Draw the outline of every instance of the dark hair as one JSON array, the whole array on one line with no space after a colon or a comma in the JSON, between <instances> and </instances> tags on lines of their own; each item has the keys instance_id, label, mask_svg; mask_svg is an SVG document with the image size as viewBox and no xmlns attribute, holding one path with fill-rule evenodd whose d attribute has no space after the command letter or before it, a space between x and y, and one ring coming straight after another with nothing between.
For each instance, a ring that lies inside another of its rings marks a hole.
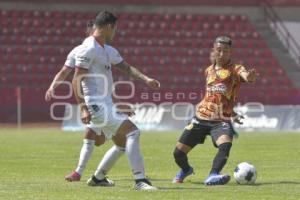
<instances>
[{"instance_id":1,"label":"dark hair","mask_svg":"<svg viewBox=\"0 0 300 200\"><path fill-rule=\"evenodd\" d=\"M232 41L230 37L226 36L219 36L215 39L214 43L216 44L217 43L226 44L230 46L232 46Z\"/></svg>"},{"instance_id":2,"label":"dark hair","mask_svg":"<svg viewBox=\"0 0 300 200\"><path fill-rule=\"evenodd\" d=\"M96 17L94 21L94 25L97 27L102 27L110 24L115 25L118 18L115 15L110 12L106 11L101 11L103 12L99 12Z\"/></svg>"},{"instance_id":3,"label":"dark hair","mask_svg":"<svg viewBox=\"0 0 300 200\"><path fill-rule=\"evenodd\" d=\"M87 37L90 36L93 30L94 24L94 20L89 20L86 25L86 35Z\"/></svg>"},{"instance_id":4,"label":"dark hair","mask_svg":"<svg viewBox=\"0 0 300 200\"><path fill-rule=\"evenodd\" d=\"M87 28L93 28L94 24L94 20L89 20L86 25Z\"/></svg>"}]
</instances>

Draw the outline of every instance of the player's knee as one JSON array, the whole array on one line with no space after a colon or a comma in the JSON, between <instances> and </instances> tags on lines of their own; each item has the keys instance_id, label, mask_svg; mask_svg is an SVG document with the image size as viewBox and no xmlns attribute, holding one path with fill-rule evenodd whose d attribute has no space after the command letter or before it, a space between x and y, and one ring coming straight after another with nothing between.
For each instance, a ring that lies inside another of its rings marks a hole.
<instances>
[{"instance_id":1,"label":"player's knee","mask_svg":"<svg viewBox=\"0 0 300 200\"><path fill-rule=\"evenodd\" d=\"M227 157L229 156L230 150L232 146L232 143L230 142L225 142L227 143L223 143L218 146L219 152L223 154Z\"/></svg>"},{"instance_id":2,"label":"player's knee","mask_svg":"<svg viewBox=\"0 0 300 200\"><path fill-rule=\"evenodd\" d=\"M138 129L135 130L127 134L126 136L127 140L129 138L138 139L140 135L140 130Z\"/></svg>"},{"instance_id":3,"label":"player's knee","mask_svg":"<svg viewBox=\"0 0 300 200\"><path fill-rule=\"evenodd\" d=\"M105 143L105 139L106 141L104 134L100 135L97 135L95 138L95 146L99 146L98 147Z\"/></svg>"},{"instance_id":4,"label":"player's knee","mask_svg":"<svg viewBox=\"0 0 300 200\"><path fill-rule=\"evenodd\" d=\"M175 160L178 159L185 157L186 157L186 153L182 151L177 148L175 148L173 152L173 157L174 155Z\"/></svg>"},{"instance_id":5,"label":"player's knee","mask_svg":"<svg viewBox=\"0 0 300 200\"><path fill-rule=\"evenodd\" d=\"M215 142L214 143L218 146L219 146L224 143L231 143L232 141L232 137L228 135L224 135L226 134L219 136Z\"/></svg>"},{"instance_id":6,"label":"player's knee","mask_svg":"<svg viewBox=\"0 0 300 200\"><path fill-rule=\"evenodd\" d=\"M123 134L127 135L127 133L131 133L135 131L139 131L139 130L134 123L133 123L129 120L125 120L121 125L119 128L117 132Z\"/></svg>"},{"instance_id":7,"label":"player's knee","mask_svg":"<svg viewBox=\"0 0 300 200\"><path fill-rule=\"evenodd\" d=\"M96 140L95 142L95 146L99 147L100 146L104 144L105 142L105 140L100 140L102 141Z\"/></svg>"},{"instance_id":8,"label":"player's knee","mask_svg":"<svg viewBox=\"0 0 300 200\"><path fill-rule=\"evenodd\" d=\"M92 129L87 129L84 137L86 139L95 140L96 134Z\"/></svg>"}]
</instances>

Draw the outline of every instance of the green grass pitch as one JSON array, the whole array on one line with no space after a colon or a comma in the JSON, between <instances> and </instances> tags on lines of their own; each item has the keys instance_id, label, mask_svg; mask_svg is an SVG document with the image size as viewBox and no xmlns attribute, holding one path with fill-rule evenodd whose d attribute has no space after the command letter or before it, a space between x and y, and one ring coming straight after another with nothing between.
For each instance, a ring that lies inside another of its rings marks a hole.
<instances>
[{"instance_id":1,"label":"green grass pitch","mask_svg":"<svg viewBox=\"0 0 300 200\"><path fill-rule=\"evenodd\" d=\"M251 186L239 185L232 179L226 186L205 187L202 183L208 173L216 150L212 145L209 137L204 145L198 145L189 155L189 160L195 171L195 175L189 176L184 184L175 185L170 182L178 170L173 160L172 151L181 132L144 132L141 137L141 148L144 156L146 173L154 185L159 187L159 191L133 191L133 181L126 156L122 157L108 176L115 181L116 186L111 188L95 187L86 186L86 181L96 168L105 151L113 145L111 141L100 147L96 147L80 182L67 183L63 177L75 168L82 143L82 134L78 133L63 132L56 129L25 129L20 131L13 129L0 129L0 200L8 199L17 200L21 199L28 200L96 200L109 199L113 200L130 199L143 199L174 200L183 199L187 200L198 199L237 199L241 200L252 199L284 199L300 199L300 133L241 133L239 139L235 140L228 163L223 171L232 175L235 167L239 162L248 161L255 165L258 172L257 184Z\"/></svg>"}]
</instances>

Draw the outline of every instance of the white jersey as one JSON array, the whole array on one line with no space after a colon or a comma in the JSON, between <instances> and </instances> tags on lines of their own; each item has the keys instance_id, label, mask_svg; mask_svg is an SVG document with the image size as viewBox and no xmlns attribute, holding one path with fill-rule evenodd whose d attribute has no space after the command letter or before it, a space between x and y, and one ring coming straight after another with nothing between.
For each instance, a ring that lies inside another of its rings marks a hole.
<instances>
[{"instance_id":1,"label":"white jersey","mask_svg":"<svg viewBox=\"0 0 300 200\"><path fill-rule=\"evenodd\" d=\"M67 66L71 68L75 68L75 61L76 55L80 48L82 48L82 45L79 45L77 46L70 51L65 62L65 66Z\"/></svg>"},{"instance_id":2,"label":"white jersey","mask_svg":"<svg viewBox=\"0 0 300 200\"><path fill-rule=\"evenodd\" d=\"M102 103L107 104L112 103L111 97L113 89L113 79L112 75L111 64L117 64L123 61L123 59L120 55L117 50L107 44L103 47L97 42L93 36L89 36L91 37L86 38L76 55L75 63L76 67L78 67L89 70L87 76L82 82L82 87L85 101L87 105L101 104Z\"/></svg>"},{"instance_id":3,"label":"white jersey","mask_svg":"<svg viewBox=\"0 0 300 200\"><path fill-rule=\"evenodd\" d=\"M113 66L114 65L118 64L123 61L123 59L117 50L113 47L109 45L104 45L107 49L109 52L110 58L110 62ZM78 45L70 51L68 55L64 65L69 67L71 68L75 68L75 64L76 56L77 52L81 49L79 48L83 48L83 45Z\"/></svg>"}]
</instances>

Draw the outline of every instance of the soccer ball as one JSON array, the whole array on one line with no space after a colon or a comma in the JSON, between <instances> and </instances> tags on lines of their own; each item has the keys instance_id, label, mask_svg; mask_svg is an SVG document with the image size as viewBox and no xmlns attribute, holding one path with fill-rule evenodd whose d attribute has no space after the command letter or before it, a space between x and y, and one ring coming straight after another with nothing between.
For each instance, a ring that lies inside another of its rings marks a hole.
<instances>
[{"instance_id":1,"label":"soccer ball","mask_svg":"<svg viewBox=\"0 0 300 200\"><path fill-rule=\"evenodd\" d=\"M240 184L254 184L256 180L257 175L256 168L252 165L246 162L241 162L243 163L238 164L234 171L234 177L237 183Z\"/></svg>"}]
</instances>

